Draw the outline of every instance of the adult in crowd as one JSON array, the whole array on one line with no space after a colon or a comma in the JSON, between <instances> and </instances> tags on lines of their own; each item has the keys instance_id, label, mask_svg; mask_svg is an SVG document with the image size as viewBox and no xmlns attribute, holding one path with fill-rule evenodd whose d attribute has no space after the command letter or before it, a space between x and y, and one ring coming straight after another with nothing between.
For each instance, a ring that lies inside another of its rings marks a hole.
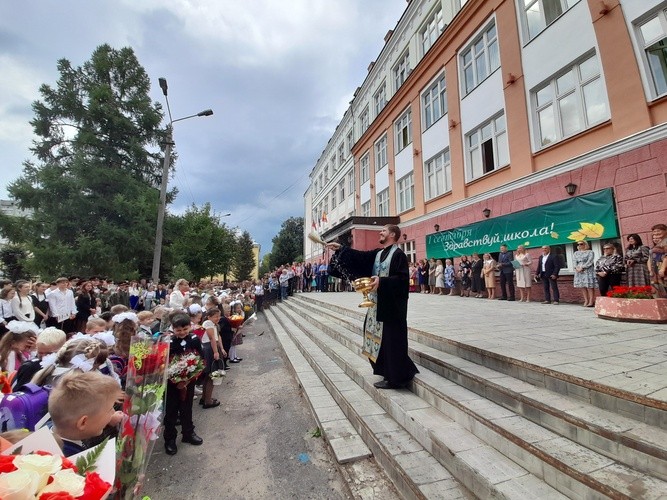
<instances>
[{"instance_id":1,"label":"adult in crowd","mask_svg":"<svg viewBox=\"0 0 667 500\"><path fill-rule=\"evenodd\" d=\"M573 255L573 263L575 270L573 284L574 288L578 288L582 290L583 300L584 300L583 307L593 307L595 304L595 293L596 283L594 265L595 267L595 259L594 254L587 241L581 240L576 243L577 249Z\"/></svg>"},{"instance_id":2,"label":"adult in crowd","mask_svg":"<svg viewBox=\"0 0 667 500\"><path fill-rule=\"evenodd\" d=\"M48 317L49 306L46 298L46 291L48 287L48 284L41 282L37 282L33 287L33 291L31 298L35 314L35 320L36 325L41 326L43 322L45 327Z\"/></svg>"},{"instance_id":3,"label":"adult in crowd","mask_svg":"<svg viewBox=\"0 0 667 500\"><path fill-rule=\"evenodd\" d=\"M667 297L667 293L665 285L667 281L667 225L663 224L656 224L651 228L652 232L651 236L654 246L651 248L649 260L649 271L651 282L656 289L658 297Z\"/></svg>"},{"instance_id":4,"label":"adult in crowd","mask_svg":"<svg viewBox=\"0 0 667 500\"><path fill-rule=\"evenodd\" d=\"M475 298L482 298L485 288L484 283L483 272L484 262L476 251L471 257L471 291L475 294Z\"/></svg>"},{"instance_id":5,"label":"adult in crowd","mask_svg":"<svg viewBox=\"0 0 667 500\"><path fill-rule=\"evenodd\" d=\"M459 276L461 281L461 285L460 296L462 297L465 296L469 298L472 284L471 276L472 274L472 265L467 256L463 255L460 260L459 265Z\"/></svg>"},{"instance_id":6,"label":"adult in crowd","mask_svg":"<svg viewBox=\"0 0 667 500\"><path fill-rule=\"evenodd\" d=\"M562 266L561 259L556 255L551 252L551 247L545 244L542 248L542 254L538 260L536 273L540 278L543 284L544 296L543 304L549 304L558 305L560 300L557 280Z\"/></svg>"},{"instance_id":7,"label":"adult in crowd","mask_svg":"<svg viewBox=\"0 0 667 500\"><path fill-rule=\"evenodd\" d=\"M617 253L613 244L609 242L604 244L603 249L603 254L595 263L595 272L597 276L598 284L601 296L607 296L608 291L612 288L620 285L622 274L624 269L622 256Z\"/></svg>"},{"instance_id":8,"label":"adult in crowd","mask_svg":"<svg viewBox=\"0 0 667 500\"><path fill-rule=\"evenodd\" d=\"M312 267L311 263L306 263L304 267L303 274L303 292L308 292L312 291L311 284L313 278Z\"/></svg>"},{"instance_id":9,"label":"adult in crowd","mask_svg":"<svg viewBox=\"0 0 667 500\"><path fill-rule=\"evenodd\" d=\"M626 239L628 244L625 250L625 257L626 275L628 286L646 286L650 285L650 278L648 265L650 252L649 248L643 244L641 237L637 234L629 234Z\"/></svg>"},{"instance_id":10,"label":"adult in crowd","mask_svg":"<svg viewBox=\"0 0 667 500\"><path fill-rule=\"evenodd\" d=\"M81 284L78 295L75 300L76 302L77 311L75 319L75 331L80 332L85 332L86 325L88 318L96 313L96 298L93 290L93 286L90 281L86 281Z\"/></svg>"},{"instance_id":11,"label":"adult in crowd","mask_svg":"<svg viewBox=\"0 0 667 500\"><path fill-rule=\"evenodd\" d=\"M513 252L508 250L508 246L504 244L500 246L500 250L498 258L498 268L500 272L500 282L501 296L499 300L515 301L515 289L513 280L514 270L513 262L514 258Z\"/></svg>"},{"instance_id":12,"label":"adult in crowd","mask_svg":"<svg viewBox=\"0 0 667 500\"><path fill-rule=\"evenodd\" d=\"M264 288L263 284L261 280L256 280L254 287L254 292L256 308L257 311L261 311L263 307L264 293ZM300 283L300 278L299 281Z\"/></svg>"},{"instance_id":13,"label":"adult in crowd","mask_svg":"<svg viewBox=\"0 0 667 500\"><path fill-rule=\"evenodd\" d=\"M6 325L11 321L15 319L13 315L11 303L12 300L16 294L16 290L12 287L13 288L3 288L0 291L0 336L4 334L8 331Z\"/></svg>"},{"instance_id":14,"label":"adult in crowd","mask_svg":"<svg viewBox=\"0 0 667 500\"><path fill-rule=\"evenodd\" d=\"M428 278L427 273L428 275L428 265L425 259L420 259L418 263L417 270L417 275L419 288L421 293L428 293L427 288Z\"/></svg>"},{"instance_id":15,"label":"adult in crowd","mask_svg":"<svg viewBox=\"0 0 667 500\"><path fill-rule=\"evenodd\" d=\"M167 291L164 285L162 284L158 284L156 291L155 296L157 303L161 305L166 303L167 298Z\"/></svg>"},{"instance_id":16,"label":"adult in crowd","mask_svg":"<svg viewBox=\"0 0 667 500\"><path fill-rule=\"evenodd\" d=\"M279 277L281 295L280 297L282 301L287 300L288 296L288 292L289 280L288 273L287 269L283 269Z\"/></svg>"},{"instance_id":17,"label":"adult in crowd","mask_svg":"<svg viewBox=\"0 0 667 500\"><path fill-rule=\"evenodd\" d=\"M408 355L407 312L409 289L408 258L397 244L401 235L401 229L395 225L387 225L380 231L379 242L382 248L370 251L360 251L345 247L337 243L328 243L328 247L336 251L332 259L331 272L337 275L348 274L352 279L360 277L372 277L372 291L370 295L375 300L376 305L368 309L364 326L364 354L369 358L374 374L383 376L383 380L374 384L375 388L384 389L404 387L411 381L418 370Z\"/></svg>"},{"instance_id":18,"label":"adult in crowd","mask_svg":"<svg viewBox=\"0 0 667 500\"><path fill-rule=\"evenodd\" d=\"M135 310L139 310L139 304L141 293L141 289L139 285L136 281L131 281L128 289L129 297L129 305L130 309Z\"/></svg>"},{"instance_id":19,"label":"adult in crowd","mask_svg":"<svg viewBox=\"0 0 667 500\"><path fill-rule=\"evenodd\" d=\"M77 309L73 292L68 288L69 280L65 277L61 277L56 280L56 289L51 291L46 297L49 304L49 318L46 325L61 329L67 334L72 333L75 329L74 319L76 319Z\"/></svg>"},{"instance_id":20,"label":"adult in crowd","mask_svg":"<svg viewBox=\"0 0 667 500\"><path fill-rule=\"evenodd\" d=\"M189 282L185 279L178 279L175 284L174 289L169 296L169 307L173 309L174 311L185 310L186 304L189 294Z\"/></svg>"},{"instance_id":21,"label":"adult in crowd","mask_svg":"<svg viewBox=\"0 0 667 500\"><path fill-rule=\"evenodd\" d=\"M328 292L328 266L326 261L322 261L318 267L319 281L319 288L320 292Z\"/></svg>"},{"instance_id":22,"label":"adult in crowd","mask_svg":"<svg viewBox=\"0 0 667 500\"><path fill-rule=\"evenodd\" d=\"M450 290L448 295L455 295L455 269L453 265L452 259L446 259L445 262L444 274L445 278L445 287Z\"/></svg>"},{"instance_id":23,"label":"adult in crowd","mask_svg":"<svg viewBox=\"0 0 667 500\"><path fill-rule=\"evenodd\" d=\"M431 258L429 261L428 276L428 281L429 291L431 294L436 293L436 269L437 265L435 259Z\"/></svg>"},{"instance_id":24,"label":"adult in crowd","mask_svg":"<svg viewBox=\"0 0 667 500\"><path fill-rule=\"evenodd\" d=\"M417 275L417 268L413 262L409 262L409 271L410 287L409 291L411 292L415 292L419 291Z\"/></svg>"},{"instance_id":25,"label":"adult in crowd","mask_svg":"<svg viewBox=\"0 0 667 500\"><path fill-rule=\"evenodd\" d=\"M485 286L487 293L487 299L495 299L495 273L497 266L497 262L493 258L490 253L485 253L483 257L484 257L483 266L481 274L483 277Z\"/></svg>"},{"instance_id":26,"label":"adult in crowd","mask_svg":"<svg viewBox=\"0 0 667 500\"><path fill-rule=\"evenodd\" d=\"M517 287L519 290L521 302L530 302L531 290L532 283L531 274L532 259L528 253L527 253L524 245L518 245L515 255L515 258L519 265L516 269L516 275Z\"/></svg>"},{"instance_id":27,"label":"adult in crowd","mask_svg":"<svg viewBox=\"0 0 667 500\"><path fill-rule=\"evenodd\" d=\"M18 280L15 284L16 293L11 302L12 310L12 314L14 318L20 321L34 322L35 318L35 312L32 300L30 296L31 287L31 283L25 280Z\"/></svg>"},{"instance_id":28,"label":"adult in crowd","mask_svg":"<svg viewBox=\"0 0 667 500\"><path fill-rule=\"evenodd\" d=\"M444 295L445 282L444 271L444 267L441 259L437 259L435 267L435 293L440 295Z\"/></svg>"}]
</instances>

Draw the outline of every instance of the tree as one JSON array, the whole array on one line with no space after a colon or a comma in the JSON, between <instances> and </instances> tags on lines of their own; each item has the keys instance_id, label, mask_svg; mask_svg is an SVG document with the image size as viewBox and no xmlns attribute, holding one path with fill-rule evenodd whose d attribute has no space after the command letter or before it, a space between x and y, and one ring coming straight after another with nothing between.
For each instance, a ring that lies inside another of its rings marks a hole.
<instances>
[{"instance_id":1,"label":"tree","mask_svg":"<svg viewBox=\"0 0 667 500\"><path fill-rule=\"evenodd\" d=\"M236 252L234 256L233 274L237 281L245 281L252 278L252 273L256 264L253 248L253 242L249 232L245 231L237 238Z\"/></svg>"},{"instance_id":2,"label":"tree","mask_svg":"<svg viewBox=\"0 0 667 500\"><path fill-rule=\"evenodd\" d=\"M270 262L271 262L271 253L267 253L262 257L261 262L259 268L259 277L263 276L268 273L272 270Z\"/></svg>"},{"instance_id":3,"label":"tree","mask_svg":"<svg viewBox=\"0 0 667 500\"><path fill-rule=\"evenodd\" d=\"M15 245L5 245L0 250L0 264L6 278L14 282L22 278L28 278L28 274L25 268L25 264L27 257L27 252L19 246Z\"/></svg>"},{"instance_id":4,"label":"tree","mask_svg":"<svg viewBox=\"0 0 667 500\"><path fill-rule=\"evenodd\" d=\"M165 133L160 127L163 116L160 105L152 102L149 96L150 80L131 48L114 49L104 44L93 52L91 59L77 68L66 59L59 60L57 66L60 76L55 87L44 84L39 90L42 99L33 103L34 118L30 121L36 136L31 149L35 161L25 161L22 175L8 186L9 195L17 200L20 208L32 210L31 217L0 217L0 232L13 242L23 244L32 257L28 265L33 272L47 278L65 274L98 275L120 278L139 273L149 275L152 259L152 239L155 229L161 169L159 144Z\"/></svg>"},{"instance_id":5,"label":"tree","mask_svg":"<svg viewBox=\"0 0 667 500\"><path fill-rule=\"evenodd\" d=\"M272 240L273 245L271 252L271 267L277 267L284 264L293 262L303 255L303 245L304 223L303 217L291 217L282 223L280 232Z\"/></svg>"}]
</instances>

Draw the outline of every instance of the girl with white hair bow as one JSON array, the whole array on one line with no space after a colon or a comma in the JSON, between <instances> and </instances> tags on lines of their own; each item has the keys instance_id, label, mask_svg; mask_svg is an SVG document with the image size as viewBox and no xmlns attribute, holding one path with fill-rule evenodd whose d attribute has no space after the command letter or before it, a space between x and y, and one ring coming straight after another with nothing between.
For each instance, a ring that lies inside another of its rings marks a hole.
<instances>
[{"instance_id":1,"label":"girl with white hair bow","mask_svg":"<svg viewBox=\"0 0 667 500\"><path fill-rule=\"evenodd\" d=\"M30 351L34 346L39 329L35 323L31 321L22 321L12 320L7 325L7 331L0 342L0 371L13 372L17 370L26 359L25 353Z\"/></svg>"}]
</instances>

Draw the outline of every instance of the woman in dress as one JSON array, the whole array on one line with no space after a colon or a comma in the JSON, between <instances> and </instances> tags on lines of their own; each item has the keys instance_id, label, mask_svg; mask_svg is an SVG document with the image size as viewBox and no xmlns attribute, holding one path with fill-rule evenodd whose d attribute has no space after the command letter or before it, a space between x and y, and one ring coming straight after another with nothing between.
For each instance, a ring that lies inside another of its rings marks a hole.
<instances>
[{"instance_id":1,"label":"woman in dress","mask_svg":"<svg viewBox=\"0 0 667 500\"><path fill-rule=\"evenodd\" d=\"M465 296L469 298L472 284L471 277L472 269L472 265L467 256L463 255L461 258L459 265L459 273L461 281L461 285L460 296L462 297Z\"/></svg>"},{"instance_id":2,"label":"woman in dress","mask_svg":"<svg viewBox=\"0 0 667 500\"><path fill-rule=\"evenodd\" d=\"M428 280L429 289L430 293L435 293L436 283L436 278L435 274L436 268L436 263L434 258L429 259Z\"/></svg>"},{"instance_id":3,"label":"woman in dress","mask_svg":"<svg viewBox=\"0 0 667 500\"><path fill-rule=\"evenodd\" d=\"M576 288L581 288L584 300L583 307L593 307L595 303L595 290L596 284L594 267L595 263L594 254L589 245L586 241L581 240L577 242L577 249L573 255L573 262L575 270L573 285Z\"/></svg>"},{"instance_id":4,"label":"woman in dress","mask_svg":"<svg viewBox=\"0 0 667 500\"><path fill-rule=\"evenodd\" d=\"M520 297L519 302L530 302L530 298L532 282L531 277L531 270L532 260L529 254L527 253L524 245L519 245L514 255L516 260L520 263L520 267L515 270L516 276L517 288L519 289Z\"/></svg>"},{"instance_id":5,"label":"woman in dress","mask_svg":"<svg viewBox=\"0 0 667 500\"><path fill-rule=\"evenodd\" d=\"M187 300L187 296L189 293L189 284L187 280L183 279L178 279L175 284L174 289L169 296L169 307L176 311L180 311L185 309Z\"/></svg>"},{"instance_id":6,"label":"woman in dress","mask_svg":"<svg viewBox=\"0 0 667 500\"><path fill-rule=\"evenodd\" d=\"M475 252L471 257L471 291L475 294L475 298L483 298L484 286L483 277L482 273L484 264L478 253Z\"/></svg>"},{"instance_id":7,"label":"woman in dress","mask_svg":"<svg viewBox=\"0 0 667 500\"><path fill-rule=\"evenodd\" d=\"M6 324L15 319L13 315L11 303L12 300L16 294L16 290L12 287L13 288L5 288L0 291L0 337L8 331Z\"/></svg>"},{"instance_id":8,"label":"woman in dress","mask_svg":"<svg viewBox=\"0 0 667 500\"><path fill-rule=\"evenodd\" d=\"M496 262L489 253L485 253L484 258L483 267L481 275L484 279L488 299L495 299L495 272L497 263Z\"/></svg>"},{"instance_id":9,"label":"woman in dress","mask_svg":"<svg viewBox=\"0 0 667 500\"><path fill-rule=\"evenodd\" d=\"M625 251L625 256L626 274L628 286L650 286L650 279L648 265L650 250L648 246L644 246L639 234L630 234L627 238L628 245Z\"/></svg>"},{"instance_id":10,"label":"woman in dress","mask_svg":"<svg viewBox=\"0 0 667 500\"><path fill-rule=\"evenodd\" d=\"M454 295L455 289L455 269L451 259L446 259L444 274L445 274L445 286L450 290L449 295Z\"/></svg>"},{"instance_id":11,"label":"woman in dress","mask_svg":"<svg viewBox=\"0 0 667 500\"><path fill-rule=\"evenodd\" d=\"M75 300L77 308L77 311L75 319L75 328L76 332L86 332L86 324L90 316L96 314L96 298L93 289L93 284L89 281L85 281L80 287L79 292Z\"/></svg>"},{"instance_id":12,"label":"woman in dress","mask_svg":"<svg viewBox=\"0 0 667 500\"><path fill-rule=\"evenodd\" d=\"M443 291L445 286L444 272L444 268L441 259L437 259L434 270L435 280L435 289L434 293L441 295L444 295Z\"/></svg>"},{"instance_id":13,"label":"woman in dress","mask_svg":"<svg viewBox=\"0 0 667 500\"><path fill-rule=\"evenodd\" d=\"M416 292L419 290L417 280L417 267L413 264L415 263L410 262L409 267L409 272L410 286L409 291L412 292Z\"/></svg>"},{"instance_id":14,"label":"woman in dress","mask_svg":"<svg viewBox=\"0 0 667 500\"><path fill-rule=\"evenodd\" d=\"M11 302L12 310L12 314L17 320L21 321L34 322L35 316L35 312L32 300L30 296L31 286L30 282L23 280L18 280L15 284L16 293Z\"/></svg>"},{"instance_id":15,"label":"woman in dress","mask_svg":"<svg viewBox=\"0 0 667 500\"><path fill-rule=\"evenodd\" d=\"M428 293L426 287L427 289L427 278L428 268L425 260L421 258L418 262L417 271L418 282L421 293Z\"/></svg>"},{"instance_id":16,"label":"woman in dress","mask_svg":"<svg viewBox=\"0 0 667 500\"><path fill-rule=\"evenodd\" d=\"M623 260L622 256L615 253L615 246L611 243L606 243L603 247L603 255L595 262L595 271L598 280L600 295L604 297L610 289L620 284L623 270Z\"/></svg>"},{"instance_id":17,"label":"woman in dress","mask_svg":"<svg viewBox=\"0 0 667 500\"><path fill-rule=\"evenodd\" d=\"M39 326L48 319L49 305L45 294L48 284L41 282L37 282L33 288L33 293L31 297L35 314L35 322L37 326Z\"/></svg>"}]
</instances>

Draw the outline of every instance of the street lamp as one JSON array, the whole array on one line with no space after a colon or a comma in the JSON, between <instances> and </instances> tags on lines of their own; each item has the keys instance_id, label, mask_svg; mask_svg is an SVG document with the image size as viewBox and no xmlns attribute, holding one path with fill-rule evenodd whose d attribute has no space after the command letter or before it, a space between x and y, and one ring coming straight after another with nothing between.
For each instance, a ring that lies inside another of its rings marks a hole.
<instances>
[{"instance_id":1,"label":"street lamp","mask_svg":"<svg viewBox=\"0 0 667 500\"><path fill-rule=\"evenodd\" d=\"M169 170L171 155L171 149L174 144L173 139L173 123L195 117L201 117L214 115L212 109L207 109L196 114L187 116L174 120L172 117L168 99L168 86L165 78L159 78L159 85L165 97L169 118L169 124L167 128L167 136L164 144L165 146L163 168L161 183L154 251L152 271L152 282L157 285L159 282L159 275L163 235L163 229L166 205L166 198Z\"/></svg>"}]
</instances>

